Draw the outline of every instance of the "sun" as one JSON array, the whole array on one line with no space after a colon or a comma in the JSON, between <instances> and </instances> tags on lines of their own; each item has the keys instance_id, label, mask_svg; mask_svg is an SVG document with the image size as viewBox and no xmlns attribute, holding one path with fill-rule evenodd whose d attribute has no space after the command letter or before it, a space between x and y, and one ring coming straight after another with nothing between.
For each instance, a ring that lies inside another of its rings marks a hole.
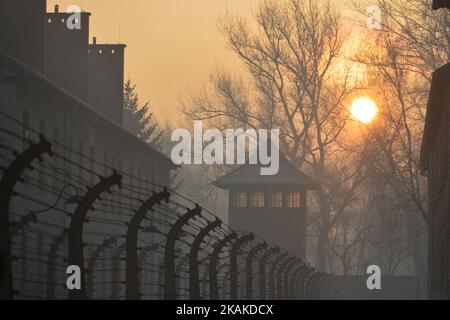
<instances>
[{"instance_id":1,"label":"sun","mask_svg":"<svg viewBox=\"0 0 450 320\"><path fill-rule=\"evenodd\" d=\"M366 124L370 122L374 119L378 112L378 109L375 102L372 100L368 98L358 98L352 102L350 109L350 112L355 119L361 122Z\"/></svg>"}]
</instances>

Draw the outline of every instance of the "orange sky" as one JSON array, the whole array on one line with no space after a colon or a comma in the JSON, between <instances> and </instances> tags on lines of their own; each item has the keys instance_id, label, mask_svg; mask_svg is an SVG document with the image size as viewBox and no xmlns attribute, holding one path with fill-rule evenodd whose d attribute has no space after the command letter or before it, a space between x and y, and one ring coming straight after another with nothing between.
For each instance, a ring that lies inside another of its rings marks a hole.
<instances>
[{"instance_id":1,"label":"orange sky","mask_svg":"<svg viewBox=\"0 0 450 320\"><path fill-rule=\"evenodd\" d=\"M216 66L236 69L237 60L230 51L226 49L223 37L217 30L217 18L227 10L249 16L260 0L97 0L48 0L48 10L53 11L54 4L60 4L60 11L65 11L70 4L78 5L85 11L91 12L91 37L95 35L100 43L115 43L119 41L127 45L125 78L131 77L137 85L140 98L149 101L158 119L173 119L174 111L176 112L178 98L191 90L196 90L207 80L210 73Z\"/></svg>"}]
</instances>

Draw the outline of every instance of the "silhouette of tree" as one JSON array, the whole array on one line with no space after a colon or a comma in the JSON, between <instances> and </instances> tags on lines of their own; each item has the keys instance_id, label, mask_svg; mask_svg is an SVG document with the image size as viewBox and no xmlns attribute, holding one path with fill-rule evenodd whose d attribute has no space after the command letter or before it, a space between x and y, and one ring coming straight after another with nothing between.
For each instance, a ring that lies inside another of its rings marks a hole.
<instances>
[{"instance_id":1,"label":"silhouette of tree","mask_svg":"<svg viewBox=\"0 0 450 320\"><path fill-rule=\"evenodd\" d=\"M127 130L134 134L139 138L159 150L162 148L163 134L163 130L159 128L159 124L154 120L153 114L150 110L150 105L148 101L142 104L136 91L136 86L130 78L124 85L124 125Z\"/></svg>"}]
</instances>

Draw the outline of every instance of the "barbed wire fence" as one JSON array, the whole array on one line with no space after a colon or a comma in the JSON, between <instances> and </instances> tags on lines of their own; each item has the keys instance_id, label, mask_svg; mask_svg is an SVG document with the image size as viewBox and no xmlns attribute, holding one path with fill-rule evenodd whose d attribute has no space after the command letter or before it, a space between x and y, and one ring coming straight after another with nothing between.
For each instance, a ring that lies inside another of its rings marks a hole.
<instances>
[{"instance_id":1,"label":"barbed wire fence","mask_svg":"<svg viewBox=\"0 0 450 320\"><path fill-rule=\"evenodd\" d=\"M334 276L317 271L293 255L248 233L233 230L211 212L172 189L94 159L44 135L0 110L0 211L0 298L7 299L203 299L304 299L333 298ZM81 290L68 290L66 284L67 276L66 269L70 264L81 267Z\"/></svg>"}]
</instances>

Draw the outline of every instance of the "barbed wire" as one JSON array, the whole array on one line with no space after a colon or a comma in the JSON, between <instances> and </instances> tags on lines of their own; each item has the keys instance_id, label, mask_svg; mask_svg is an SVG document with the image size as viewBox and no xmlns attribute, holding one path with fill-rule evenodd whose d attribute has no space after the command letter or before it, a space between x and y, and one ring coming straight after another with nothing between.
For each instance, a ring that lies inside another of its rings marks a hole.
<instances>
[{"instance_id":1,"label":"barbed wire","mask_svg":"<svg viewBox=\"0 0 450 320\"><path fill-rule=\"evenodd\" d=\"M42 157L37 165L33 165L33 170L22 175L20 189L14 192L14 198L21 199L21 213L10 209L10 215L16 219L15 226L20 225L27 235L12 242L11 248L15 262L21 265L20 270L14 270L14 281L35 284L46 298L47 290L41 291L40 285L62 287L62 277L54 275L52 282L47 274L37 271L44 270L51 258L53 268L64 269L67 256L67 239L62 239L59 247L50 248L66 229L68 225L56 222L54 218L67 217L72 218L73 212L68 207L68 203L74 196L81 197L106 176L115 172L124 178L120 188L113 188L109 194L102 194L100 201L96 201L86 218L87 226L84 231L83 245L88 249L83 253L87 257L112 237L125 241L128 225L135 214L145 201L159 192L166 190L170 195L167 200L154 205L145 216L141 228L151 227L148 232L140 232L138 238L138 251L142 253L139 269L145 279L154 279L142 281L141 288L153 287L155 291L144 290L140 296L160 297L165 266L161 264L166 253L165 243L174 224L189 211L198 207L197 202L166 186L144 179L79 152L51 138L44 138L53 145L52 157ZM106 248L92 261L89 272L94 272L93 279L100 277L112 280L90 280L91 294L108 291L103 285L123 285L125 269L121 267L125 262L123 256L126 256L125 242L121 242L110 248ZM172 253L175 264L175 280L189 282L189 261L192 243L201 231L211 223L220 219L210 211L201 207L201 214L187 220L176 240L176 251ZM249 233L235 230L221 220L220 225L202 239L197 253L199 270L208 266L211 253L216 250L215 244L230 234L235 234L237 238ZM2 141L0 145L0 160L4 163L1 167L4 173L8 165L22 152ZM25 146L34 144L29 135L25 136L0 126L0 131ZM233 253L228 244L220 251L218 258L220 266L227 266ZM255 244L265 242L255 235L254 240L242 244L237 253L238 257L248 253ZM0 111L0 116L4 117L21 130L26 124ZM179 296L188 297L188 284L180 284L175 287ZM219 281L229 280L229 274L219 268L217 275L223 278ZM120 299L120 289L111 287L109 295ZM30 224L24 224L23 218L32 215L40 216ZM210 281L205 272L198 276L203 285ZM37 137L43 135L27 125L26 129ZM34 295L27 292L19 292L19 297L26 298ZM240 274L245 271L244 265L238 265L237 269ZM32 240L36 247L28 245L21 240L27 241ZM69 184L75 190L75 194L67 191ZM147 257L146 246L152 248ZM224 295L230 293L219 287ZM31 269L24 275L24 268ZM81 162L73 160L76 155ZM157 244L154 239L163 239ZM40 280L30 279L29 275ZM275 246L268 243L269 248ZM98 290L100 284L102 289Z\"/></svg>"}]
</instances>

